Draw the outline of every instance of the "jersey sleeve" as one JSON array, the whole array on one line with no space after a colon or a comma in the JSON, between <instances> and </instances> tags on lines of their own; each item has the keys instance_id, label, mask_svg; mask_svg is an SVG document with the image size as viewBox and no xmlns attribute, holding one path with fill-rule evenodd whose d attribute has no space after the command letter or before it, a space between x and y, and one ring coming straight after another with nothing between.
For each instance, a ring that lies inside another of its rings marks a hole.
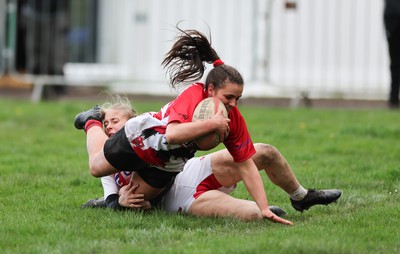
<instances>
[{"instance_id":1,"label":"jersey sleeve","mask_svg":"<svg viewBox=\"0 0 400 254\"><path fill-rule=\"evenodd\" d=\"M200 83L196 83L191 85L180 94L171 104L169 110L169 118L168 123L175 122L183 123L192 121L193 113L195 108L199 103L201 101L206 97L204 90L204 85Z\"/></svg>"},{"instance_id":2,"label":"jersey sleeve","mask_svg":"<svg viewBox=\"0 0 400 254\"><path fill-rule=\"evenodd\" d=\"M229 113L229 117L231 121L230 124L230 132L227 138L224 140L224 144L234 159L235 162L239 163L245 161L255 154L255 149L251 137L249 133L244 119L237 107L234 107Z\"/></svg>"}]
</instances>

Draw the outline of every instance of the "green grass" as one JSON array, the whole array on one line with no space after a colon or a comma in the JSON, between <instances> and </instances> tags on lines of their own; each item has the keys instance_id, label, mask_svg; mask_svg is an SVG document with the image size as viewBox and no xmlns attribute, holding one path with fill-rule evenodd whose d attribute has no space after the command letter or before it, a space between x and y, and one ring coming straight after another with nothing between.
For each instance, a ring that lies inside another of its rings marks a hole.
<instances>
[{"instance_id":1,"label":"green grass","mask_svg":"<svg viewBox=\"0 0 400 254\"><path fill-rule=\"evenodd\" d=\"M45 102L34 104L28 101L0 99L0 253L330 253L400 253L400 216L400 112L386 110L296 109L241 107L254 141L273 144L284 154L303 186L321 188L341 188L344 194L338 203L328 206L318 206L299 214L291 207L287 195L273 184L263 175L269 202L285 209L288 213L286 218L296 223L292 227L275 224L268 221L246 222L223 218L199 218L188 216L166 214L160 211L145 214L138 212L118 212L106 210L81 209L80 205L89 199L102 196L101 181L89 175L84 132L73 129L73 117L79 112L91 106L93 102L82 101ZM164 103L145 103L137 100L134 105L138 111L157 110ZM236 197L245 198L249 197L242 183L234 193Z\"/></svg>"}]
</instances>

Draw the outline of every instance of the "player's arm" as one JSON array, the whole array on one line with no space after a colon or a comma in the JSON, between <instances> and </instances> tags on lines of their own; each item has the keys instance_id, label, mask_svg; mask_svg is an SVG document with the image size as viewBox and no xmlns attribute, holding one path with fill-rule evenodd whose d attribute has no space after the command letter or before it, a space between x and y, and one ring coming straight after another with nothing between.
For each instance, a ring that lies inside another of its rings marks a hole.
<instances>
[{"instance_id":1,"label":"player's arm","mask_svg":"<svg viewBox=\"0 0 400 254\"><path fill-rule=\"evenodd\" d=\"M142 209L146 210L151 208L151 206L150 202L145 200L144 198L144 194L139 193L135 193L135 191L139 188L140 184L136 184L131 181L128 185L123 186L119 191L119 196L118 201L119 205L124 207L138 209Z\"/></svg>"},{"instance_id":2,"label":"player's arm","mask_svg":"<svg viewBox=\"0 0 400 254\"><path fill-rule=\"evenodd\" d=\"M261 211L263 215L263 217L272 221L290 225L293 224L292 222L281 218L277 216L270 211L262 180L257 168L252 159L250 158L243 162L237 164L242 179L249 193L257 204Z\"/></svg>"},{"instance_id":3,"label":"player's arm","mask_svg":"<svg viewBox=\"0 0 400 254\"><path fill-rule=\"evenodd\" d=\"M138 209L142 209L146 210L151 208L151 206L150 202L144 200L144 194L134 193L139 187L139 185L137 184L133 184L131 181L129 184L124 186L119 190L119 194L112 194L106 197L106 203L107 207L112 209L119 210L129 208Z\"/></svg>"},{"instance_id":4,"label":"player's arm","mask_svg":"<svg viewBox=\"0 0 400 254\"><path fill-rule=\"evenodd\" d=\"M222 135L222 141L229 129L229 119L224 117L221 109L210 119L202 121L190 122L182 123L176 122L172 122L168 124L166 131L166 136L168 144L182 144L193 140L211 132L216 132Z\"/></svg>"}]
</instances>

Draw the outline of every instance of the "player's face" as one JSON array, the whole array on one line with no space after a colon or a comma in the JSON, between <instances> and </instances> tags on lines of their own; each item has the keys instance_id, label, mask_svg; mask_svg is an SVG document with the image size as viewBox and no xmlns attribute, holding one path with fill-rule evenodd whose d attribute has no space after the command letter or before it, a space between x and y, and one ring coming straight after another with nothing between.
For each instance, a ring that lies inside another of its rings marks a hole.
<instances>
[{"instance_id":1,"label":"player's face","mask_svg":"<svg viewBox=\"0 0 400 254\"><path fill-rule=\"evenodd\" d=\"M120 111L118 110L110 109L106 111L103 122L104 127L106 135L110 137L123 127L129 118Z\"/></svg>"},{"instance_id":2,"label":"player's face","mask_svg":"<svg viewBox=\"0 0 400 254\"><path fill-rule=\"evenodd\" d=\"M236 107L239 99L241 98L243 91L243 85L238 84L230 82L226 82L224 86L221 88L217 90L216 91L214 85L209 85L208 90L210 96L216 97L223 102L228 112L234 107Z\"/></svg>"}]
</instances>

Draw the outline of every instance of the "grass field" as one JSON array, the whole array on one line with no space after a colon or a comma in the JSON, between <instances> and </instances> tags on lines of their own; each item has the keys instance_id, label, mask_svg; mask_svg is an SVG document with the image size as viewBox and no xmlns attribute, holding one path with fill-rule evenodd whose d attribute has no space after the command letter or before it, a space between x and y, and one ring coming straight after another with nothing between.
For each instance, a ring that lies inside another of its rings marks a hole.
<instances>
[{"instance_id":1,"label":"grass field","mask_svg":"<svg viewBox=\"0 0 400 254\"><path fill-rule=\"evenodd\" d=\"M148 214L137 212L117 212L104 209L81 209L80 205L89 199L102 196L101 181L89 175L84 133L73 128L73 117L79 112L92 106L93 102L83 101L44 102L35 104L28 101L0 99L0 253L213 253L400 253L400 192L400 112L381 109L369 110L264 108L243 106L241 110L247 121L254 142L263 142L275 145L286 157L303 186L311 188L341 188L344 194L337 203L329 206L318 206L302 213L296 212L291 206L286 194L263 177L270 204L279 205L288 212L286 218L295 222L292 227L275 224L268 221L248 222L217 218L209 219L167 214L157 210ZM138 111L157 110L164 102L145 103L137 100L134 105ZM242 183L233 194L241 198L249 197Z\"/></svg>"}]
</instances>

